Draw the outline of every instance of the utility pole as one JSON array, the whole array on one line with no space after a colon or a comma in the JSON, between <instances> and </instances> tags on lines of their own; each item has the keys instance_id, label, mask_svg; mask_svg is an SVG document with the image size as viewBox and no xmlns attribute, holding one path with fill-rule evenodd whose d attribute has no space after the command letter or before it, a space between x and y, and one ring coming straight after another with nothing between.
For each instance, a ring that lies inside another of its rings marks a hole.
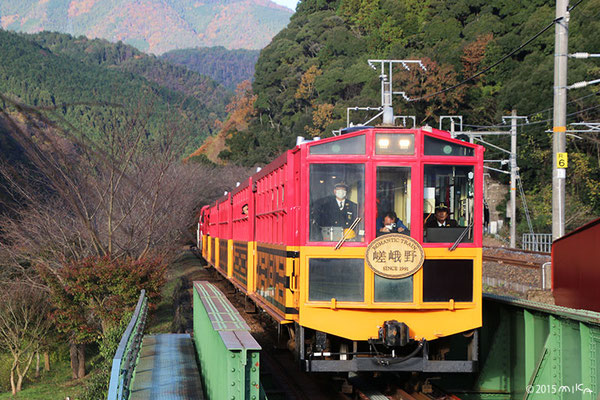
<instances>
[{"instance_id":1,"label":"utility pole","mask_svg":"<svg viewBox=\"0 0 600 400\"><path fill-rule=\"evenodd\" d=\"M516 181L517 165L516 161L517 155L517 119L515 118L517 114L516 110L513 109L511 115L511 144L510 167L510 190L511 210L510 233L510 248L516 248Z\"/></svg>"},{"instance_id":2,"label":"utility pole","mask_svg":"<svg viewBox=\"0 0 600 400\"><path fill-rule=\"evenodd\" d=\"M502 116L502 123L507 125L507 120L511 119L511 128L510 132L504 131L462 131L463 121L462 116L440 116L439 129L443 129L443 122L449 119L451 132L452 136L456 138L459 135L466 135L472 143L476 141L486 146L500 151L508 155L508 160L504 159L494 160L484 160L485 163L499 163L503 165L509 164L510 172L500 169L484 165L484 169L492 170L504 174L510 174L510 198L511 202L510 215L510 246L516 249L516 201L517 179L519 176L519 169L517 165L517 119L523 119L528 123L528 118L525 116L517 116L516 110L512 110L511 116ZM496 136L511 134L511 151L505 149L484 140L483 136L490 135ZM526 201L524 194L521 189L523 205L527 219L530 233L534 234L530 221ZM457 122L459 125L459 131L454 130Z\"/></svg>"},{"instance_id":3,"label":"utility pole","mask_svg":"<svg viewBox=\"0 0 600 400\"><path fill-rule=\"evenodd\" d=\"M568 4L568 0L557 0L556 7L555 46L554 73L554 103L553 126L553 151L552 218L552 238L555 240L563 236L565 229L565 192L566 168L558 168L558 160L559 154L564 155L566 148L566 119L567 75L568 43L568 31L569 13L567 10Z\"/></svg>"},{"instance_id":4,"label":"utility pole","mask_svg":"<svg viewBox=\"0 0 600 400\"><path fill-rule=\"evenodd\" d=\"M369 59L368 64L371 68L377 71L379 65L380 67L381 95L381 107L347 107L347 127L354 126L350 120L350 111L378 111L380 112L361 125L366 125L370 123L381 116L383 125L395 125L396 119L402 119L405 123L407 119L413 119L413 127L417 119L413 116L394 116L393 112L392 101L393 95L401 95L407 101L411 101L404 91L394 91L393 86L393 70L395 65L401 65L405 70L410 71L410 64L416 64L424 71L428 70L421 60L391 60Z\"/></svg>"},{"instance_id":5,"label":"utility pole","mask_svg":"<svg viewBox=\"0 0 600 400\"><path fill-rule=\"evenodd\" d=\"M516 182L518 173L517 160L517 120L521 118L527 118L525 117L517 116L516 110L512 110L511 117L503 117L504 124L507 118L511 120L511 129L510 133L511 137L511 147L509 163L510 169L510 200L511 204L510 217L510 248L516 248Z\"/></svg>"},{"instance_id":6,"label":"utility pole","mask_svg":"<svg viewBox=\"0 0 600 400\"><path fill-rule=\"evenodd\" d=\"M517 116L517 110L512 110L510 117L502 117L502 122L506 123L506 119L510 119L510 157L509 161L510 171L510 247L515 248L517 247L517 176L519 173L519 167L517 167L517 119L522 118L527 119L527 117L521 117Z\"/></svg>"}]
</instances>

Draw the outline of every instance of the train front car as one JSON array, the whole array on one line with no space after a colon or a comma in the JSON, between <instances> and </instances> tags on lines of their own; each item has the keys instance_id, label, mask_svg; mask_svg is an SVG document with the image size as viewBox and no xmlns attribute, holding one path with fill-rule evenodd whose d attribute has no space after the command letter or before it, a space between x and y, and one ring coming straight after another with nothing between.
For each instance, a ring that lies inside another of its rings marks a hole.
<instances>
[{"instance_id":1,"label":"train front car","mask_svg":"<svg viewBox=\"0 0 600 400\"><path fill-rule=\"evenodd\" d=\"M369 128L331 138L305 143L295 149L297 186L298 219L294 236L298 241L298 265L294 268L291 287L296 310L293 336L297 354L306 369L312 371L394 371L471 372L477 368L477 329L482 323L481 277L483 156L484 150L481 146L453 139L448 132L425 127L420 129Z\"/></svg>"}]
</instances>

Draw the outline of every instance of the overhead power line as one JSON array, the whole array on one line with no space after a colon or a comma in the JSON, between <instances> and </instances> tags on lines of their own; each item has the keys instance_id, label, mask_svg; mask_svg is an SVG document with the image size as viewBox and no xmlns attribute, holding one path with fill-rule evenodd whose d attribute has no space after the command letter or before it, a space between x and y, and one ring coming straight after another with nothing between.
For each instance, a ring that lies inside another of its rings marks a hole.
<instances>
[{"instance_id":1,"label":"overhead power line","mask_svg":"<svg viewBox=\"0 0 600 400\"><path fill-rule=\"evenodd\" d=\"M470 81L494 68L501 63L525 47L532 42L549 29L554 26L554 24L562 20L564 18L562 17L555 19L541 30L525 42L507 54L490 66L478 72L470 77L465 79L458 83L449 87L443 89L437 92L409 100L410 102L414 102L423 100L446 92L454 89ZM569 12L576 8L583 0L579 0L579 1L568 9Z\"/></svg>"},{"instance_id":2,"label":"overhead power line","mask_svg":"<svg viewBox=\"0 0 600 400\"><path fill-rule=\"evenodd\" d=\"M555 19L545 27L525 42L507 54L490 66L478 72L470 77L465 79L458 83L434 93L419 97L419 98L410 99L411 102L414 102L426 99L446 92L454 89L470 81L494 68L501 63L519 51L532 42L549 29L554 26L555 23L562 19L562 18Z\"/></svg>"},{"instance_id":3,"label":"overhead power line","mask_svg":"<svg viewBox=\"0 0 600 400\"><path fill-rule=\"evenodd\" d=\"M507 127L507 125L477 125L463 124L464 126L472 128L481 129L486 129ZM600 108L600 104L595 106L590 107L571 113L567 114L567 118L568 117L576 115L592 110ZM547 119L543 120L531 122L517 124L518 127L533 125L541 124L553 121L553 119Z\"/></svg>"},{"instance_id":4,"label":"overhead power line","mask_svg":"<svg viewBox=\"0 0 600 400\"><path fill-rule=\"evenodd\" d=\"M599 90L595 92L572 100L567 103L567 105L569 105L589 97L595 96L599 94L600 94L600 90ZM528 115L529 118L533 117L534 115L543 113L548 111L552 111L554 107L551 107L546 109L534 112Z\"/></svg>"},{"instance_id":5,"label":"overhead power line","mask_svg":"<svg viewBox=\"0 0 600 400\"><path fill-rule=\"evenodd\" d=\"M580 4L583 0L579 0L577 3L572 6L568 8L568 12L570 12Z\"/></svg>"}]
</instances>

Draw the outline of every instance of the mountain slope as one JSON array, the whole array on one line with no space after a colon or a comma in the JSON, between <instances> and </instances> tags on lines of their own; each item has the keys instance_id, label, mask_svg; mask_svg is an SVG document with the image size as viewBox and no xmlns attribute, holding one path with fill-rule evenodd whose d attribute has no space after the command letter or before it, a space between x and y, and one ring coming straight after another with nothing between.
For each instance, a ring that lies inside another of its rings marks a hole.
<instances>
[{"instance_id":1,"label":"mountain slope","mask_svg":"<svg viewBox=\"0 0 600 400\"><path fill-rule=\"evenodd\" d=\"M162 55L161 58L175 64L184 66L191 70L207 76L228 87L233 89L241 82L247 80L251 80L254 74L256 62L260 51L239 49L235 50L228 50L223 47L211 47L209 48L183 49L170 51Z\"/></svg>"},{"instance_id":2,"label":"mountain slope","mask_svg":"<svg viewBox=\"0 0 600 400\"><path fill-rule=\"evenodd\" d=\"M211 134L215 118L223 116L227 94L222 88L211 80L198 74L179 67L174 67L153 57L141 54L129 46L116 45L100 41L88 41L84 38L75 39L67 35L44 33L37 35L16 34L0 30L0 92L18 99L28 105L48 107L54 110L58 120L63 119L92 138L101 135L103 130L119 124L128 117L151 110L147 122L146 129L151 136L160 137L167 125L173 124L190 133L188 143L188 151L197 147L207 135ZM192 94L177 90L176 86L168 82L177 82ZM102 54L104 58L103 62L92 61ZM208 94L204 99L203 92ZM83 57L92 54L90 58Z\"/></svg>"},{"instance_id":3,"label":"mountain slope","mask_svg":"<svg viewBox=\"0 0 600 400\"><path fill-rule=\"evenodd\" d=\"M222 46L231 49L236 48L259 49L265 46L275 34L287 25L292 11L269 0L231 0L223 1L209 0L205 2L185 0L22 0L0 2L0 25L5 29L31 33L43 30L65 32L76 35L84 35L91 38L104 38L111 41L122 41L143 51L158 54L174 49L197 47Z\"/></svg>"},{"instance_id":4,"label":"mountain slope","mask_svg":"<svg viewBox=\"0 0 600 400\"><path fill-rule=\"evenodd\" d=\"M112 43L102 39L95 39L91 40L84 37L75 38L70 35L53 32L45 32L37 34L23 36L33 41L57 54L68 56L91 66L100 66L131 73L142 76L148 80L171 90L193 97L202 104L216 112L222 112L230 95L228 90L206 75L158 58L144 53L131 46L120 43Z\"/></svg>"}]
</instances>

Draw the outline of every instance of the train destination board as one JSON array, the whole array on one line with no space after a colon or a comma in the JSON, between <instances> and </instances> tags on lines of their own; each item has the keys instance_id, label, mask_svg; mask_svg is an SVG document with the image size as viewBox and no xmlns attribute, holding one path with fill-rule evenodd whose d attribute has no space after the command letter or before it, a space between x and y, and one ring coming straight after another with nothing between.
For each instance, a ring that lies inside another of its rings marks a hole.
<instances>
[{"instance_id":1,"label":"train destination board","mask_svg":"<svg viewBox=\"0 0 600 400\"><path fill-rule=\"evenodd\" d=\"M400 234L387 234L372 241L369 245L366 250L365 258L369 267L373 270L375 274L388 278L397 279L404 278L414 274L420 269L424 261L424 251L420 244L414 239L408 236Z\"/></svg>"}]
</instances>

